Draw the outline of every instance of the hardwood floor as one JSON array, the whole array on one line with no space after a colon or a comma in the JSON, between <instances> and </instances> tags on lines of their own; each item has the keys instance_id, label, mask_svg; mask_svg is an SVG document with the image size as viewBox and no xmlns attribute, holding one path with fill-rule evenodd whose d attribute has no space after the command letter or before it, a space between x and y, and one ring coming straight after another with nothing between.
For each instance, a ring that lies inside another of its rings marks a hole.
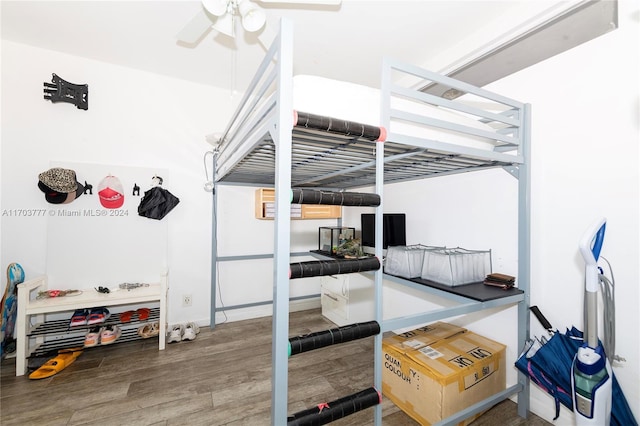
<instances>
[{"instance_id":1,"label":"hardwood floor","mask_svg":"<svg viewBox=\"0 0 640 426\"><path fill-rule=\"evenodd\" d=\"M204 327L195 341L169 344L165 351L157 351L157 339L152 339L86 349L73 364L55 376L41 380L29 380L27 376L15 377L15 359L4 359L1 366L0 425L78 425L89 424L112 425L218 425L249 426L270 424L271 382L271 317L218 325L214 330ZM289 360L289 413L295 413L324 401L330 401L371 386L373 379L373 337L295 356ZM506 401L493 408L473 423L477 426L499 425L550 425L532 414L527 421L517 416L515 403ZM290 314L290 336L299 335L335 327L332 323L322 317L318 309ZM383 404L383 424L391 426L412 426L419 425L385 398ZM373 409L368 409L332 423L339 426L373 425Z\"/></svg>"}]
</instances>

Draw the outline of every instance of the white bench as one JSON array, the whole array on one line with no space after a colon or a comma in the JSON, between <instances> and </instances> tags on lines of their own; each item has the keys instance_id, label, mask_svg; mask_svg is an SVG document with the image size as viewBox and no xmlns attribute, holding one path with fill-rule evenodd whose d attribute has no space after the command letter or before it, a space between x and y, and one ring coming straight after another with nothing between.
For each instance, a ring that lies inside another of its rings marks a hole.
<instances>
[{"instance_id":1,"label":"white bench","mask_svg":"<svg viewBox=\"0 0 640 426\"><path fill-rule=\"evenodd\" d=\"M74 296L43 298L37 298L39 292L47 290L47 276L40 276L18 285L18 304L16 324L16 376L25 375L27 367L27 360L35 348L45 341L44 335L30 336L32 328L32 316L38 324L45 320L45 314L52 314L70 312L69 319L75 309L84 309L100 307L114 308L121 307L125 309L127 305L138 305L148 303L159 303L159 315L158 320L160 325L159 344L159 350L164 350L166 341L167 311L168 273L163 273L160 278L160 282L129 290L123 289L114 289L109 293L99 293L93 288L83 289L81 294Z\"/></svg>"}]
</instances>

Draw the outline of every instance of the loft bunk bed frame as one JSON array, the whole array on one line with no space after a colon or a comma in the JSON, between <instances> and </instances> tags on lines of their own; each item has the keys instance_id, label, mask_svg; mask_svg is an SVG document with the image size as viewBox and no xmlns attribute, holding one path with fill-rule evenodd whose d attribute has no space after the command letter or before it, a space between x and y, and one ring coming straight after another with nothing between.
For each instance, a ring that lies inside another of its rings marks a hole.
<instances>
[{"instance_id":1,"label":"loft bunk bed frame","mask_svg":"<svg viewBox=\"0 0 640 426\"><path fill-rule=\"evenodd\" d=\"M530 275L529 144L530 106L453 79L389 59L384 59L381 83L381 127L373 126L293 111L293 24L282 18L280 31L218 143L213 156L214 185L272 186L276 188L274 255L217 256L217 216L214 215L212 246L211 326L215 327L217 261L273 257L274 275L272 361L272 398L271 421L274 426L287 423L288 376L290 255L299 255L290 253L290 208L292 188L319 188L325 191L350 189L373 186L380 199L376 212L376 241L382 241L383 188L385 184L501 167L518 180L518 291L504 293L497 298L479 299L383 274L381 266L374 273L375 315L381 331L375 335L374 389L382 390L382 336L384 332L496 307L517 305L518 336L517 344L520 349L529 337L529 279ZM456 305L406 317L382 320L382 287L383 277L421 291L456 301ZM393 120L407 121L476 137L490 138L496 145L492 151L457 145L434 139L425 139L394 132ZM392 108L393 96L452 110L490 124L496 131L488 132ZM518 393L518 414L526 419L529 409L529 380L519 372L517 384L444 420L441 424L453 424L482 411ZM424 89L437 85L481 99L474 105L500 105L497 109L469 105L458 100L431 95ZM377 404L374 416L376 426L382 423L382 408ZM378 243L374 255L382 260L382 247ZM399 85L393 81L410 81L410 87ZM217 192L214 187L214 213L217 205Z\"/></svg>"}]
</instances>

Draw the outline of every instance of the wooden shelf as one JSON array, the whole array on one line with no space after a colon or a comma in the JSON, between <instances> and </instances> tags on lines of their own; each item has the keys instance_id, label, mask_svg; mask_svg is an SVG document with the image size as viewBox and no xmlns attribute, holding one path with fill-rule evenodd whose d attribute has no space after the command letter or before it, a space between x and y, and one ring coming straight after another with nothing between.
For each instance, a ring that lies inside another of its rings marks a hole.
<instances>
[{"instance_id":1,"label":"wooden shelf","mask_svg":"<svg viewBox=\"0 0 640 426\"><path fill-rule=\"evenodd\" d=\"M291 219L336 219L341 217L341 206L327 205L291 204ZM273 220L275 207L275 190L270 188L258 188L255 193L255 218L265 220Z\"/></svg>"}]
</instances>

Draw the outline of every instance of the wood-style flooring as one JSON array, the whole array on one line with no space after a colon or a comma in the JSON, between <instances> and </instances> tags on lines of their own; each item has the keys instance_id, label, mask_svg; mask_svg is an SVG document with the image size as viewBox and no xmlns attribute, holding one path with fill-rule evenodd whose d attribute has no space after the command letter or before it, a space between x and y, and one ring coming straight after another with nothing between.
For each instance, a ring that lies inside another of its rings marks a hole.
<instances>
[{"instance_id":1,"label":"wood-style flooring","mask_svg":"<svg viewBox=\"0 0 640 426\"><path fill-rule=\"evenodd\" d=\"M211 425L255 426L270 425L271 382L271 317L217 325L214 330L204 326L195 341L168 344L165 351L158 351L156 338L87 349L73 364L55 376L41 380L30 380L25 376L15 377L15 359L4 359L1 365L0 423L4 426L53 425ZM289 360L289 414L369 388L373 382L373 337L295 356ZM477 426L498 425L550 425L532 414L527 420L518 417L515 403L507 400L493 408L473 423ZM319 310L290 313L290 337L335 327L332 323L322 317ZM385 398L383 405L383 424L391 426L414 426L419 425ZM338 426L373 425L373 409L368 409L332 423Z\"/></svg>"}]
</instances>

